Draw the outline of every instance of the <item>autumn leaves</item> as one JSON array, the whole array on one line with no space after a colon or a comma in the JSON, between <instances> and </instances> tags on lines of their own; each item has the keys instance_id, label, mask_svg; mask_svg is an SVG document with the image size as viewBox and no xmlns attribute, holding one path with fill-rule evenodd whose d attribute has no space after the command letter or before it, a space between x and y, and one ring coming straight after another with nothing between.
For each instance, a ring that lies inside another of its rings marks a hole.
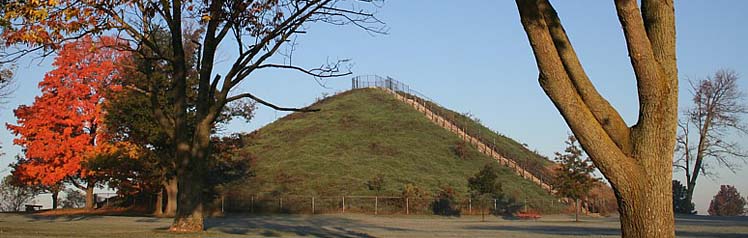
<instances>
[{"instance_id":1,"label":"autumn leaves","mask_svg":"<svg viewBox=\"0 0 748 238\"><path fill-rule=\"evenodd\" d=\"M39 86L43 94L35 98L33 104L19 106L14 112L18 120L16 124L8 124L7 128L17 136L14 143L23 147L24 157L19 157L13 174L26 183L51 186L72 180L82 180L88 183L97 183L91 177L97 172L86 169L84 165L87 160L105 154L115 154L126 157L136 157L136 150L126 143L111 141L107 135L103 121L105 112L103 107L106 102L106 94L116 92L121 89L118 79L121 70L119 62L127 54L109 47L117 43L114 38L103 37L95 41L89 36L63 46L53 64L55 69L47 73Z\"/></svg>"}]
</instances>

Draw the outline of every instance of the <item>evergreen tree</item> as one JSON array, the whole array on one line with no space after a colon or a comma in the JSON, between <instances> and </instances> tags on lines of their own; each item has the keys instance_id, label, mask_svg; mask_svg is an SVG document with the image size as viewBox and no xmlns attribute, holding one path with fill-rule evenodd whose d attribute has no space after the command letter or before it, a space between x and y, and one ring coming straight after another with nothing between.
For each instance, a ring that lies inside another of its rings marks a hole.
<instances>
[{"instance_id":1,"label":"evergreen tree","mask_svg":"<svg viewBox=\"0 0 748 238\"><path fill-rule=\"evenodd\" d=\"M742 197L735 187L730 185L721 185L720 191L715 195L709 206L708 213L713 216L737 216L745 214L746 199Z\"/></svg>"},{"instance_id":2,"label":"evergreen tree","mask_svg":"<svg viewBox=\"0 0 748 238\"><path fill-rule=\"evenodd\" d=\"M574 199L576 203L575 220L578 221L579 210L578 205L580 199L585 199L597 180L590 175L595 169L594 165L589 158L583 158L584 153L577 143L577 139L571 134L566 141L567 146L564 154L556 153L555 161L559 163L554 179L553 184L559 195L568 198Z\"/></svg>"},{"instance_id":3,"label":"evergreen tree","mask_svg":"<svg viewBox=\"0 0 748 238\"><path fill-rule=\"evenodd\" d=\"M502 185L500 181L498 181L499 168L495 163L491 163L485 165L478 173L468 179L468 186L471 198L479 207L481 211L482 220L485 220L485 211L486 209L494 199L503 199Z\"/></svg>"},{"instance_id":4,"label":"evergreen tree","mask_svg":"<svg viewBox=\"0 0 748 238\"><path fill-rule=\"evenodd\" d=\"M683 185L677 180L672 180L673 192L673 207L675 213L686 214L696 214L693 203L686 200L687 192L687 188Z\"/></svg>"}]
</instances>

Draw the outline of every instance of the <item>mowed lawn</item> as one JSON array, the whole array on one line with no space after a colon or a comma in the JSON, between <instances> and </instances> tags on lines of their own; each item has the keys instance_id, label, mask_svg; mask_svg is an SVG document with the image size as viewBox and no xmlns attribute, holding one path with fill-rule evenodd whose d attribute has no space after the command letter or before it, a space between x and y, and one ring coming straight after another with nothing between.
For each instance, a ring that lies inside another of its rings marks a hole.
<instances>
[{"instance_id":1,"label":"mowed lawn","mask_svg":"<svg viewBox=\"0 0 748 238\"><path fill-rule=\"evenodd\" d=\"M579 237L616 237L621 235L617 218L584 218L582 222L571 222L572 217L559 215L547 216L537 221L515 220L507 220L495 217L487 217L487 222L481 222L480 216L465 216L458 218L448 218L433 216L378 216L357 214L303 215L231 215L224 217L207 219L207 231L196 234L170 234L166 230L172 219L147 217L101 216L58 216L54 217L17 214L0 214L0 238L23 237ZM717 237L721 238L748 237L748 217L734 217L724 218L701 216L682 216L677 218L677 237Z\"/></svg>"}]
</instances>

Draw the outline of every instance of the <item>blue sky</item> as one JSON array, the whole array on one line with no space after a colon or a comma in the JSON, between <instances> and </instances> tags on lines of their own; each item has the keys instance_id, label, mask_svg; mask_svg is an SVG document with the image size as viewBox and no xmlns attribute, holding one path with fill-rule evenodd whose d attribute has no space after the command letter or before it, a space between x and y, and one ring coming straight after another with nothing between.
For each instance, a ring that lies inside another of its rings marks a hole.
<instances>
[{"instance_id":1,"label":"blue sky","mask_svg":"<svg viewBox=\"0 0 748 238\"><path fill-rule=\"evenodd\" d=\"M387 1L377 14L390 27L389 34L373 36L354 27L309 26L308 33L299 36L293 62L302 66L315 67L327 61L342 58L352 58L354 75L375 74L392 77L407 84L448 108L476 115L487 126L530 146L546 156L562 150L569 129L537 83L537 69L525 34L521 26L514 1L437 1L410 0L406 1ZM748 47L740 43L748 39L747 15L748 1L694 1L676 1L677 41L679 73L681 80L681 108L690 106L690 96L684 80L701 78L721 68L733 69L742 75L740 86L743 91L748 91ZM553 1L575 48L588 74L600 91L619 111L629 124L634 124L638 110L634 79L620 26L611 1ZM328 88L320 87L312 78L293 72L272 70L259 72L241 84L235 92L250 91L267 100L283 106L303 106L312 102L323 93L332 93L349 89L351 76L324 81ZM29 104L39 92L36 85L50 68L51 58L41 62L19 62L17 75L18 89L11 101L0 109L2 122L16 122L11 110L19 104ZM700 179L694 200L699 214L705 214L709 202L721 184L733 184L747 196L748 190L744 169L735 174L719 168L720 177ZM248 123L238 120L229 125L226 132L254 130L285 114L261 107L255 119ZM20 150L12 144L12 136L4 128L0 133L4 154L0 159L0 167L4 168ZM225 47L219 55L217 69L225 71L232 58L231 47ZM735 140L748 149L746 137L734 136ZM674 178L683 180L683 173L676 171Z\"/></svg>"}]
</instances>

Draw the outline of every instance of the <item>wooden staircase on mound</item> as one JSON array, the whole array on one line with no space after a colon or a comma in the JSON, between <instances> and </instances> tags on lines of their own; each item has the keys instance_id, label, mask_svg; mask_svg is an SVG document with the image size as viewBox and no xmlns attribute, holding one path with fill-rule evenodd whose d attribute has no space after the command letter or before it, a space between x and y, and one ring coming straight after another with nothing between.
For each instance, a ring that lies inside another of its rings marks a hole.
<instances>
[{"instance_id":1,"label":"wooden staircase on mound","mask_svg":"<svg viewBox=\"0 0 748 238\"><path fill-rule=\"evenodd\" d=\"M516 161L507 158L503 156L489 145L469 134L461 128L448 120L429 109L424 103L407 96L411 91L408 86L389 78L385 79L377 76L366 76L377 78L372 82L363 81L358 77L353 79L353 88L375 88L383 90L392 95L398 100L412 107L426 116L431 121L437 125L454 133L466 142L472 144L482 153L490 157L495 159L498 163L511 169L518 175L538 185L547 191L551 193L555 192L550 184L538 177L521 166Z\"/></svg>"}]
</instances>

